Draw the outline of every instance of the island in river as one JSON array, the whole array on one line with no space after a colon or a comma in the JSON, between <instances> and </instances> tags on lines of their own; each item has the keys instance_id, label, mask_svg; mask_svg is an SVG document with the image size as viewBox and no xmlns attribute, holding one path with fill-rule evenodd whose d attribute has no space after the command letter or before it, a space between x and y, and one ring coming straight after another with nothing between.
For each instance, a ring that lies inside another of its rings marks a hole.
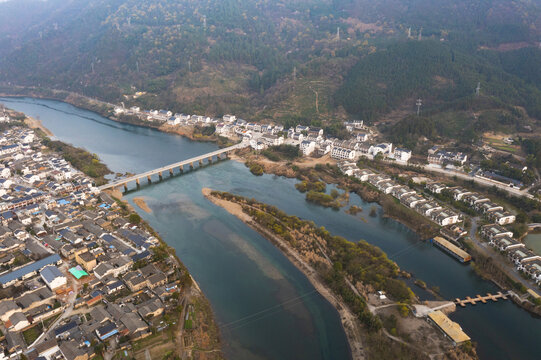
<instances>
[{"instance_id":1,"label":"island in river","mask_svg":"<svg viewBox=\"0 0 541 360\"><path fill-rule=\"evenodd\" d=\"M191 172L149 187L144 186L135 193L125 196L130 201L134 196L144 196L153 213L141 211L140 215L152 224L177 251L210 298L217 313L226 323L267 306L273 306L274 284L257 287L257 293L253 293L253 282L246 281L253 277L257 284L264 284L266 280L256 276L253 270L237 272L239 262L246 263L243 257L231 256L231 262L224 263L231 253L230 235L225 238L223 229L209 237L210 232L215 230L217 222L222 220L227 229L243 237L244 244L257 244L259 252L262 248L261 241L238 224L231 224L232 219L220 212L206 206L196 194L200 194L200 185L242 194L277 206L304 219L313 219L333 232L353 241L362 238L380 247L403 268L425 281L429 287L438 286L442 295L448 299L495 291L491 284L478 278L470 268L458 264L427 243L418 243L418 238L409 230L393 221L384 219L381 207L363 202L355 195L351 195L350 204L364 207L364 221L359 221L341 210L335 211L311 205L304 201L304 195L297 192L294 187L296 180L273 176L252 177L243 165L233 162L221 162L202 171ZM188 157L206 152L203 144L190 143L187 149L181 139L134 127L115 124L108 120L88 121L97 117L63 104L40 100L23 102L12 102L14 106L40 116L44 124L48 126L63 140L82 146L99 155L116 172L140 172L180 160L179 156ZM538 323L508 301L463 309L451 314L479 344L479 349L489 358L505 359L514 354L523 358L534 358L538 348L528 334L514 337L523 326L536 330ZM294 326L289 320L295 315L287 317L276 318L276 324L266 318L263 326L281 331L272 336L281 341L265 341L277 350L289 337L283 339L279 336ZM227 342L242 340L241 345L246 348L246 335L251 336L249 348L255 339L253 335L262 333L259 328L250 325L234 332L225 331ZM228 276L227 287L239 295L225 303L220 299L231 299L230 295L214 285L223 282L224 269ZM204 263L204 258L221 265L218 273ZM211 216L193 223L190 219L201 219L202 214L195 204ZM122 141L135 139L139 147L133 148ZM304 344L314 349L325 340ZM252 284L245 292L236 285ZM84 128L86 138L78 137L80 127ZM372 207L376 207L376 216L368 217ZM50 108L60 108L51 119ZM332 318L325 318L325 324L332 324ZM306 333L296 344L308 338ZM278 323L287 324L286 328L279 327ZM241 276L240 283L232 276ZM110 149L108 143L117 145ZM297 346L305 351L310 348ZM34 103L44 104L36 107ZM288 300L289 296L279 298ZM422 296L423 291L416 289Z\"/></svg>"},{"instance_id":2,"label":"island in river","mask_svg":"<svg viewBox=\"0 0 541 360\"><path fill-rule=\"evenodd\" d=\"M422 319L411 316L412 302L418 301L413 293L399 278L400 271L396 263L390 261L380 249L365 242L352 243L340 237L332 235L323 228L318 228L314 223L290 216L275 207L233 194L202 188L203 195L213 203L223 208L257 231L279 248L298 269L303 272L313 285L338 311L351 348L353 359L369 358L374 359L428 359L437 355L447 359L476 359L477 355L469 342L459 347L452 347L446 338ZM456 306L451 301L429 305L454 310ZM382 289L392 300L381 302L376 293L376 289ZM387 313L378 313L379 309L387 309ZM405 336L409 341L402 340L401 336Z\"/></svg>"}]
</instances>

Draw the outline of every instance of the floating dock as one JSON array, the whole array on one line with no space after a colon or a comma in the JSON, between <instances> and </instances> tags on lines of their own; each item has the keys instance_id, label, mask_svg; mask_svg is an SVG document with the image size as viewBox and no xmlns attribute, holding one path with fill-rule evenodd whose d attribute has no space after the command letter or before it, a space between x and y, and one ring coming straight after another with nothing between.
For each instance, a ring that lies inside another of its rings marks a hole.
<instances>
[{"instance_id":1,"label":"floating dock","mask_svg":"<svg viewBox=\"0 0 541 360\"><path fill-rule=\"evenodd\" d=\"M501 292L498 292L498 293L494 295L489 293L485 296L478 295L474 298L469 297L469 296L464 299L458 299L460 298L455 299L455 304L459 305L465 308L467 304L475 305L479 302L483 303L487 303L487 300L492 300L493 302L497 302L499 298L500 299L507 300L509 294L505 294Z\"/></svg>"},{"instance_id":2,"label":"floating dock","mask_svg":"<svg viewBox=\"0 0 541 360\"><path fill-rule=\"evenodd\" d=\"M465 263L471 260L471 256L466 252L457 246L453 244L447 240L441 237L435 237L431 240L434 244L458 260L463 263Z\"/></svg>"}]
</instances>

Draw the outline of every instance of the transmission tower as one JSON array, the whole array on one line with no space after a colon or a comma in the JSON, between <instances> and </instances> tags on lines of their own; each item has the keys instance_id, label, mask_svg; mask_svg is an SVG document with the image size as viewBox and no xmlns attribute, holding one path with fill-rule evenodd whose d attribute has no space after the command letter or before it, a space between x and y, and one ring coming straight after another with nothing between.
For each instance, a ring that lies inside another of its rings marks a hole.
<instances>
[{"instance_id":1,"label":"transmission tower","mask_svg":"<svg viewBox=\"0 0 541 360\"><path fill-rule=\"evenodd\" d=\"M480 95L480 91L481 87L480 88L480 83L479 81L475 90L476 96L479 96Z\"/></svg>"},{"instance_id":2,"label":"transmission tower","mask_svg":"<svg viewBox=\"0 0 541 360\"><path fill-rule=\"evenodd\" d=\"M422 105L422 99L420 98L418 98L416 102L417 110L417 116L421 115L420 114L420 112Z\"/></svg>"},{"instance_id":3,"label":"transmission tower","mask_svg":"<svg viewBox=\"0 0 541 360\"><path fill-rule=\"evenodd\" d=\"M421 26L418 36L418 40L421 41L422 39L422 32L423 28Z\"/></svg>"},{"instance_id":4,"label":"transmission tower","mask_svg":"<svg viewBox=\"0 0 541 360\"><path fill-rule=\"evenodd\" d=\"M411 27L409 27L408 30L408 35L407 36L409 40L411 37Z\"/></svg>"}]
</instances>

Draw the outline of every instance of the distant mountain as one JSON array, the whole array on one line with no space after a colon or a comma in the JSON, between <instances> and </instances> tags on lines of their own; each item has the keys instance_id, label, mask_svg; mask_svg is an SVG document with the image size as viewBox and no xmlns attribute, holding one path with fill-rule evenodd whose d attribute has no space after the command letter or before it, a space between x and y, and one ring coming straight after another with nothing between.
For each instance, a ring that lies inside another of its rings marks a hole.
<instances>
[{"instance_id":1,"label":"distant mountain","mask_svg":"<svg viewBox=\"0 0 541 360\"><path fill-rule=\"evenodd\" d=\"M426 98L427 111L447 111L472 95L477 82L481 82L482 94L499 107L520 106L526 110L526 117L541 118L539 60L541 56L536 44L541 30L541 8L538 1L511 0L275 0L18 0L0 3L0 82L68 90L115 102L137 103L145 107L167 107L177 111L204 112L215 115L230 111L257 119L270 118L286 121L324 124L335 119L360 116L375 121L400 108L411 99L421 96ZM133 100L134 91L145 91L145 95Z\"/></svg>"}]
</instances>

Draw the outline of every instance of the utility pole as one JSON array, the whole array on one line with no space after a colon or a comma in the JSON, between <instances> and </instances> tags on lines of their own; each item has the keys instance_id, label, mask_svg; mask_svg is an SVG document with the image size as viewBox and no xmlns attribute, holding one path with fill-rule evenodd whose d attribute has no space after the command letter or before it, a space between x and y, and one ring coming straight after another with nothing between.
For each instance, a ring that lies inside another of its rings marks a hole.
<instances>
[{"instance_id":1,"label":"utility pole","mask_svg":"<svg viewBox=\"0 0 541 360\"><path fill-rule=\"evenodd\" d=\"M417 116L421 115L420 114L420 112L422 104L422 99L420 98L418 98L416 102L417 110Z\"/></svg>"}]
</instances>

